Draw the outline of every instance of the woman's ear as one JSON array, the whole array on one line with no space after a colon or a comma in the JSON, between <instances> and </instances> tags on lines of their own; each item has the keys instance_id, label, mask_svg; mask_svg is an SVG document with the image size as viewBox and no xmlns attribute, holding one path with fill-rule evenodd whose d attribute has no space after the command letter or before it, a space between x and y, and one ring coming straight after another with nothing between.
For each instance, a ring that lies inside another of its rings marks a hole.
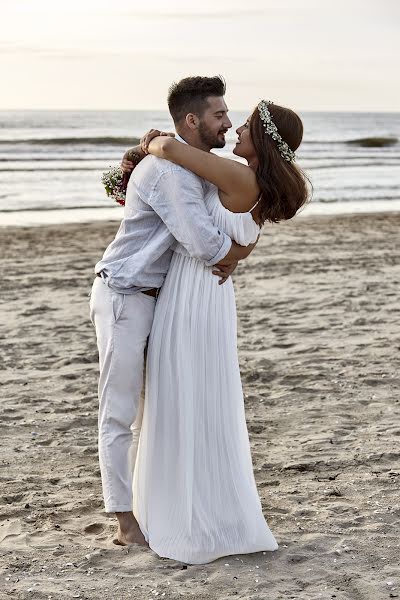
<instances>
[{"instance_id":1,"label":"woman's ear","mask_svg":"<svg viewBox=\"0 0 400 600\"><path fill-rule=\"evenodd\" d=\"M199 125L200 121L200 120L198 116L192 113L188 113L186 116L185 120L186 124L191 130L197 130Z\"/></svg>"}]
</instances>

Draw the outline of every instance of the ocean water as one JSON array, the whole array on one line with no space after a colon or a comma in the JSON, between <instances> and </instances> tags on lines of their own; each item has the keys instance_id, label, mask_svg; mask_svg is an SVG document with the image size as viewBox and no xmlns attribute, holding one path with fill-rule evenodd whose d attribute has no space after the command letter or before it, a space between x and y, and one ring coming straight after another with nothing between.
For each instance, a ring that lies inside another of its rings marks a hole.
<instances>
[{"instance_id":1,"label":"ocean water","mask_svg":"<svg viewBox=\"0 0 400 600\"><path fill-rule=\"evenodd\" d=\"M152 127L172 131L172 122L167 112L150 111L0 111L0 224L22 224L122 217L122 209L106 197L100 180L103 171L118 164L125 149L135 144L142 134ZM306 171L312 181L314 190L312 204L306 211L326 213L363 212L400 209L400 113L326 113L301 112L305 130L303 142L297 153L298 164ZM236 139L235 129L247 119L246 112L230 111L230 117L234 127L228 132L226 148L217 152L233 159L232 149Z\"/></svg>"}]
</instances>

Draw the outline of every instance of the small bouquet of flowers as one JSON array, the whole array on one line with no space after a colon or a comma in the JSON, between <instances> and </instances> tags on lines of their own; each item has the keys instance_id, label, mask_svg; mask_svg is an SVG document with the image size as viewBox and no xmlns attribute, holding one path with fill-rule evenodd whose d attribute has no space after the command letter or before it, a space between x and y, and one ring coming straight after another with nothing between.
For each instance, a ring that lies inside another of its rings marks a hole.
<instances>
[{"instance_id":1,"label":"small bouquet of flowers","mask_svg":"<svg viewBox=\"0 0 400 600\"><path fill-rule=\"evenodd\" d=\"M106 194L110 197L114 199L117 203L123 206L125 205L126 194L126 190L127 184L125 175L119 166L113 167L109 170L103 173L101 180L105 188Z\"/></svg>"}]
</instances>

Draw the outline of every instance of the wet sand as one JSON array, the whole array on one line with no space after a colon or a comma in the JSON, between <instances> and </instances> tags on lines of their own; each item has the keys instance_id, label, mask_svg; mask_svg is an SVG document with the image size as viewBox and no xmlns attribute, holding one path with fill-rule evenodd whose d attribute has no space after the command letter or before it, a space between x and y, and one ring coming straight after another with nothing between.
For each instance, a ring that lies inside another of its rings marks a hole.
<instances>
[{"instance_id":1,"label":"wet sand","mask_svg":"<svg viewBox=\"0 0 400 600\"><path fill-rule=\"evenodd\" d=\"M281 548L275 552L223 558L207 565L189 566L158 557L146 548L121 548L112 544L116 520L103 512L97 449L97 354L94 332L87 313L93 266L117 230L117 222L1 229L2 279L0 325L1 352L0 481L0 598L59 600L73 598L111 600L156 598L210 600L301 600L377 600L400 597L399 564L399 516L400 248L399 243L400 213L334 217L309 217L267 228L251 257L239 266L234 276L238 307L239 345L248 426L256 479L266 518Z\"/></svg>"}]
</instances>

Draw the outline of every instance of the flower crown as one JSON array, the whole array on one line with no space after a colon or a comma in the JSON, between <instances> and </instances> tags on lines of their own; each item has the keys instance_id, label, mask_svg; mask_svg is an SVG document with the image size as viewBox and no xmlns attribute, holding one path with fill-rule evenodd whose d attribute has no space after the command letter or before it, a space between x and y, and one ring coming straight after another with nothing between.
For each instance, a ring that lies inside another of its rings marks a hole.
<instances>
[{"instance_id":1,"label":"flower crown","mask_svg":"<svg viewBox=\"0 0 400 600\"><path fill-rule=\"evenodd\" d=\"M281 137L269 111L268 106L274 102L267 100L261 100L258 105L258 109L260 118L263 123L266 133L272 137L277 143L279 151L281 155L286 161L290 162L295 161L295 154L290 148L286 142Z\"/></svg>"}]
</instances>

